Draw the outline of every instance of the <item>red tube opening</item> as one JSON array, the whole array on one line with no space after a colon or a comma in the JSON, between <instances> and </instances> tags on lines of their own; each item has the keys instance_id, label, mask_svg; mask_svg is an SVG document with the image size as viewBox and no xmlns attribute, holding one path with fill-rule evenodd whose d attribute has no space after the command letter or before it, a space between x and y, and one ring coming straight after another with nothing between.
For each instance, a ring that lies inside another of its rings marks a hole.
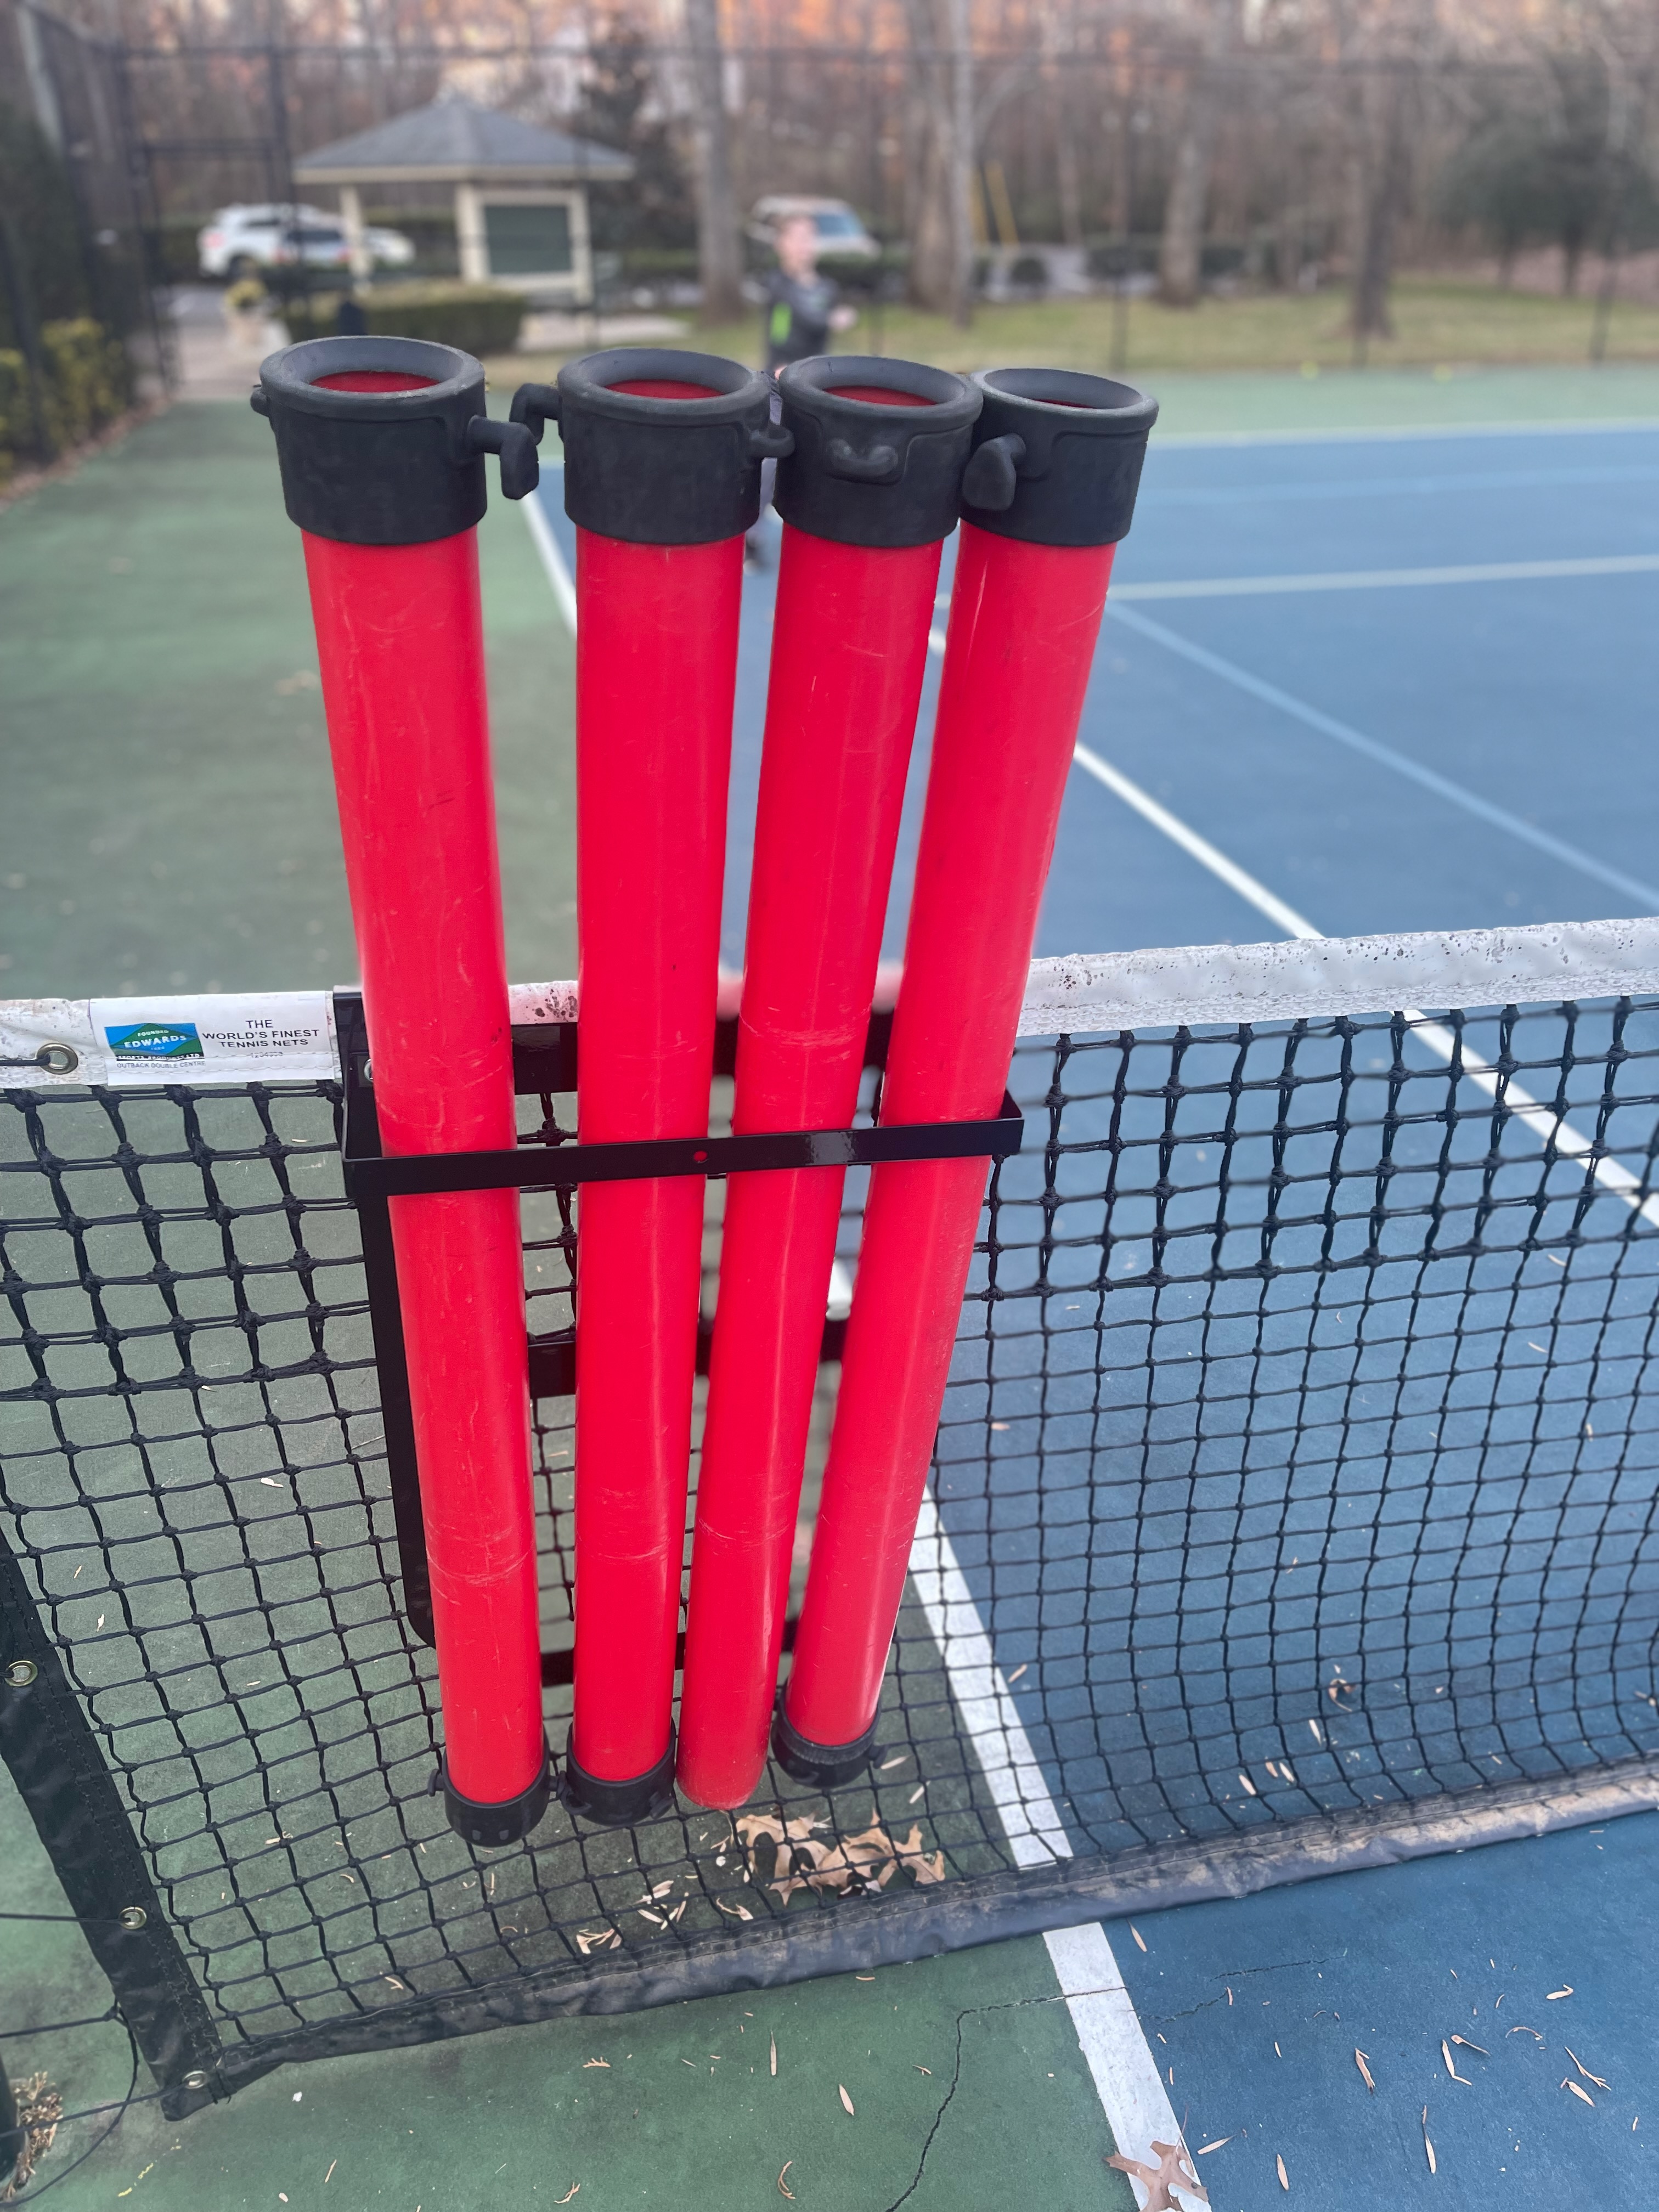
<instances>
[{"instance_id":1,"label":"red tube opening","mask_svg":"<svg viewBox=\"0 0 1659 2212\"><path fill-rule=\"evenodd\" d=\"M929 408L938 404L919 394L874 385L866 386L855 386L829 387L829 396L872 405L896 405L915 408Z\"/></svg>"},{"instance_id":2,"label":"red tube opening","mask_svg":"<svg viewBox=\"0 0 1659 2212\"><path fill-rule=\"evenodd\" d=\"M706 386L678 380L647 379L619 382L605 388L623 395L671 399L711 400L726 396Z\"/></svg>"},{"instance_id":3,"label":"red tube opening","mask_svg":"<svg viewBox=\"0 0 1659 2212\"><path fill-rule=\"evenodd\" d=\"M313 380L316 388L353 392L380 393L432 388L435 380L398 371L355 370L333 374Z\"/></svg>"}]
</instances>

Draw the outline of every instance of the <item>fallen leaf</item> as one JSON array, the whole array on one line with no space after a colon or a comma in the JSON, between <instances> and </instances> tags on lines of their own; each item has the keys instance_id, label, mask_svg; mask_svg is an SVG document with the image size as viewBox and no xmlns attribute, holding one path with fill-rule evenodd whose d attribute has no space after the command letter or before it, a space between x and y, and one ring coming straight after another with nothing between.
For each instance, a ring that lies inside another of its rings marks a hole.
<instances>
[{"instance_id":1,"label":"fallen leaf","mask_svg":"<svg viewBox=\"0 0 1659 2212\"><path fill-rule=\"evenodd\" d=\"M1368 2055L1364 2053L1356 2047L1354 2052L1356 2065L1369 2092L1375 2094L1376 2085L1368 2063Z\"/></svg>"},{"instance_id":2,"label":"fallen leaf","mask_svg":"<svg viewBox=\"0 0 1659 2212\"><path fill-rule=\"evenodd\" d=\"M793 2159L785 2162L777 2179L777 2186L781 2193L787 2198L794 2201L794 2192L787 2187L785 2179L787 2172L793 2162Z\"/></svg>"},{"instance_id":3,"label":"fallen leaf","mask_svg":"<svg viewBox=\"0 0 1659 2212\"><path fill-rule=\"evenodd\" d=\"M575 1938L580 1952L586 1957L596 1948L619 1947L622 1940L618 1930L609 1927L595 1931L578 1931Z\"/></svg>"},{"instance_id":4,"label":"fallen leaf","mask_svg":"<svg viewBox=\"0 0 1659 2212\"><path fill-rule=\"evenodd\" d=\"M1275 2162L1278 2177L1281 2189L1288 2192L1290 2186L1285 2162L1281 2154L1277 2154Z\"/></svg>"},{"instance_id":5,"label":"fallen leaf","mask_svg":"<svg viewBox=\"0 0 1659 2212\"><path fill-rule=\"evenodd\" d=\"M325 2173L324 2185L327 2185L337 2163L337 2159L331 2162L331 2166Z\"/></svg>"},{"instance_id":6,"label":"fallen leaf","mask_svg":"<svg viewBox=\"0 0 1659 2212\"><path fill-rule=\"evenodd\" d=\"M1510 2035L1518 2033L1525 2033L1532 2034L1538 2044L1542 2046L1544 2039L1539 2032L1523 2024L1518 2024L1506 2032Z\"/></svg>"},{"instance_id":7,"label":"fallen leaf","mask_svg":"<svg viewBox=\"0 0 1659 2212\"><path fill-rule=\"evenodd\" d=\"M1424 2142L1428 2166L1431 2175L1437 2172L1434 2147L1427 2131L1426 2124L1426 2106L1422 2110L1421 2117Z\"/></svg>"},{"instance_id":8,"label":"fallen leaf","mask_svg":"<svg viewBox=\"0 0 1659 2212\"><path fill-rule=\"evenodd\" d=\"M1559 1989L1547 1993L1547 2001L1555 2001L1571 1996L1574 1992L1572 1985L1565 1985Z\"/></svg>"},{"instance_id":9,"label":"fallen leaf","mask_svg":"<svg viewBox=\"0 0 1659 2212\"><path fill-rule=\"evenodd\" d=\"M726 1914L738 1917L745 1922L752 1920L754 1916L749 1909L740 1905L726 1905L716 1898L714 1901L717 1908Z\"/></svg>"},{"instance_id":10,"label":"fallen leaf","mask_svg":"<svg viewBox=\"0 0 1659 2212\"><path fill-rule=\"evenodd\" d=\"M900 1753L883 1762L878 1771L890 1771L905 1763L909 1758L909 1753Z\"/></svg>"},{"instance_id":11,"label":"fallen leaf","mask_svg":"<svg viewBox=\"0 0 1659 2212\"><path fill-rule=\"evenodd\" d=\"M769 2039L769 2074L775 2078L778 2069L778 2056L775 2035Z\"/></svg>"},{"instance_id":12,"label":"fallen leaf","mask_svg":"<svg viewBox=\"0 0 1659 2212\"><path fill-rule=\"evenodd\" d=\"M1144 1939L1133 1923L1130 1923L1130 1933L1139 1949L1144 1954L1147 1953L1148 1948Z\"/></svg>"},{"instance_id":13,"label":"fallen leaf","mask_svg":"<svg viewBox=\"0 0 1659 2212\"><path fill-rule=\"evenodd\" d=\"M1218 2149L1233 2138L1228 2137L1215 2139L1200 2147L1196 2155L1204 2155Z\"/></svg>"},{"instance_id":14,"label":"fallen leaf","mask_svg":"<svg viewBox=\"0 0 1659 2212\"><path fill-rule=\"evenodd\" d=\"M1030 1661L1022 1663L1007 1676L1007 1682L1011 1685L1018 1680L1028 1670Z\"/></svg>"},{"instance_id":15,"label":"fallen leaf","mask_svg":"<svg viewBox=\"0 0 1659 2212\"><path fill-rule=\"evenodd\" d=\"M667 1923L664 1916L653 1911L641 1908L638 1916L659 1927L665 1927Z\"/></svg>"},{"instance_id":16,"label":"fallen leaf","mask_svg":"<svg viewBox=\"0 0 1659 2212\"><path fill-rule=\"evenodd\" d=\"M1578 2083L1568 2078L1565 2080L1562 2085L1587 2105L1594 2108L1595 2100Z\"/></svg>"},{"instance_id":17,"label":"fallen leaf","mask_svg":"<svg viewBox=\"0 0 1659 2212\"><path fill-rule=\"evenodd\" d=\"M838 2083L838 2090L840 2100L848 2116L855 2116L855 2108L852 2099L845 2086Z\"/></svg>"},{"instance_id":18,"label":"fallen leaf","mask_svg":"<svg viewBox=\"0 0 1659 2212\"><path fill-rule=\"evenodd\" d=\"M915 2070L919 2071L931 2078L931 2069L918 2063L915 2063Z\"/></svg>"},{"instance_id":19,"label":"fallen leaf","mask_svg":"<svg viewBox=\"0 0 1659 2212\"><path fill-rule=\"evenodd\" d=\"M1457 2075L1447 2041L1443 2038L1441 2044L1443 2057L1448 2073L1451 2079L1462 2082L1466 2086L1473 2086L1468 2078Z\"/></svg>"},{"instance_id":20,"label":"fallen leaf","mask_svg":"<svg viewBox=\"0 0 1659 2212\"><path fill-rule=\"evenodd\" d=\"M563 2197L554 2200L555 2203L562 2205L570 2203L579 2191L581 2185L578 2182L574 2184Z\"/></svg>"},{"instance_id":21,"label":"fallen leaf","mask_svg":"<svg viewBox=\"0 0 1659 2212\"><path fill-rule=\"evenodd\" d=\"M1568 2046L1564 2046L1583 2077L1606 2090L1610 2090L1610 2083L1602 2078L1594 2075Z\"/></svg>"},{"instance_id":22,"label":"fallen leaf","mask_svg":"<svg viewBox=\"0 0 1659 2212\"><path fill-rule=\"evenodd\" d=\"M1491 2055L1484 2047L1474 2045L1470 2039L1460 2034L1454 2034L1449 2039L1455 2044L1475 2051L1483 2056Z\"/></svg>"},{"instance_id":23,"label":"fallen leaf","mask_svg":"<svg viewBox=\"0 0 1659 2212\"><path fill-rule=\"evenodd\" d=\"M584 2071L589 2069L597 2068L609 2069L610 2063L601 2058L593 2058L584 2063Z\"/></svg>"},{"instance_id":24,"label":"fallen leaf","mask_svg":"<svg viewBox=\"0 0 1659 2212\"><path fill-rule=\"evenodd\" d=\"M1153 2141L1150 2148L1159 2161L1156 2166L1117 2153L1106 2156L1103 2162L1110 2167L1142 2182L1147 2192L1144 2212L1182 2212L1172 2191L1177 2189L1209 2204L1208 2192L1197 2182L1183 2147Z\"/></svg>"},{"instance_id":25,"label":"fallen leaf","mask_svg":"<svg viewBox=\"0 0 1659 2212\"><path fill-rule=\"evenodd\" d=\"M1241 1771L1238 1775L1238 1780L1248 1794L1254 1797L1258 1795L1255 1786L1250 1780L1247 1774Z\"/></svg>"}]
</instances>

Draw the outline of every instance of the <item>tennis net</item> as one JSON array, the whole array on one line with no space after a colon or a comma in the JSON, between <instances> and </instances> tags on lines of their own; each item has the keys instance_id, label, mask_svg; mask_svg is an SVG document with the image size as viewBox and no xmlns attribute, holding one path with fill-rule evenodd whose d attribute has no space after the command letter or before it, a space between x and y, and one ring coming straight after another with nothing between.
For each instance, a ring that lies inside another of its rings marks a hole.
<instances>
[{"instance_id":1,"label":"tennis net","mask_svg":"<svg viewBox=\"0 0 1659 2212\"><path fill-rule=\"evenodd\" d=\"M1035 963L1011 1085L1027 1117L1024 1150L993 1172L870 1777L826 1798L774 1773L737 1820L682 1808L632 1832L593 1832L556 1808L525 1845L478 1856L451 1832L432 1789L440 1738L434 1658L407 1607L357 1216L343 1196L337 1008L327 996L0 1006L2 1571L96 1753L74 1794L25 1789L55 1856L93 1815L128 1836L198 2010L194 2028L146 2045L162 2080L210 2095L280 2060L772 1982L1659 1802L1655 1315L1659 1285L1659 922L1139 953ZM572 1422L547 1345L568 1339L575 1225L571 1201L544 1191L525 1198L527 1310L544 1349L534 1411L549 1735L562 1744L570 1692ZM546 1041L574 1018L573 990L515 993L524 1142L560 1141L573 1118ZM841 1250L855 1271L863 1179L852 1175ZM21 1782L30 1759L15 1711L0 1740ZM712 1300L720 1192L710 1187L708 1255Z\"/></svg>"}]
</instances>

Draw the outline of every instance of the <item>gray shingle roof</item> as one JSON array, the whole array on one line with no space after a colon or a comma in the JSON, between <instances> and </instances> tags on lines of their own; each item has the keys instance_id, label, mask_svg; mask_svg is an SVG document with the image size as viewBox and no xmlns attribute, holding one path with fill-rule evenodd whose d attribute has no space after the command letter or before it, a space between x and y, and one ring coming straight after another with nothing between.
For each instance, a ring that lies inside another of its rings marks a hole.
<instances>
[{"instance_id":1,"label":"gray shingle roof","mask_svg":"<svg viewBox=\"0 0 1659 2212\"><path fill-rule=\"evenodd\" d=\"M452 179L515 176L535 180L572 178L597 182L621 181L633 175L633 162L613 149L532 125L462 98L443 98L368 130L305 154L294 165L296 182L326 182L421 175Z\"/></svg>"}]
</instances>

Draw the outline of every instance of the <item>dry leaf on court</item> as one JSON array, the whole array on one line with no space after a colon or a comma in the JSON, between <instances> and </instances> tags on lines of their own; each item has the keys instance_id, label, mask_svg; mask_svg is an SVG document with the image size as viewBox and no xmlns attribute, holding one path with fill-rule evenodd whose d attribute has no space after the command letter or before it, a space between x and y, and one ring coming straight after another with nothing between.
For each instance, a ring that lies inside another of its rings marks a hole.
<instances>
[{"instance_id":1,"label":"dry leaf on court","mask_svg":"<svg viewBox=\"0 0 1659 2212\"><path fill-rule=\"evenodd\" d=\"M1595 2100L1577 2082L1567 2077L1561 2084L1581 2100L1594 2108Z\"/></svg>"},{"instance_id":2,"label":"dry leaf on court","mask_svg":"<svg viewBox=\"0 0 1659 2212\"><path fill-rule=\"evenodd\" d=\"M610 2069L610 2063L602 2058L592 2058L584 2063L584 2070L595 2068Z\"/></svg>"},{"instance_id":3,"label":"dry leaf on court","mask_svg":"<svg viewBox=\"0 0 1659 2212\"><path fill-rule=\"evenodd\" d=\"M1451 2079L1461 2082L1467 2086L1473 2086L1468 2077L1463 2077L1456 2072L1447 2041L1443 2038L1441 2044L1442 2054L1448 2073Z\"/></svg>"},{"instance_id":4,"label":"dry leaf on court","mask_svg":"<svg viewBox=\"0 0 1659 2212\"><path fill-rule=\"evenodd\" d=\"M1593 2074L1568 2046L1564 2046L1567 2051L1567 2054L1583 2077L1606 2090L1610 2090L1610 2083L1604 2079Z\"/></svg>"},{"instance_id":5,"label":"dry leaf on court","mask_svg":"<svg viewBox=\"0 0 1659 2212\"><path fill-rule=\"evenodd\" d=\"M1572 1985L1565 1985L1559 1989L1547 1993L1547 2001L1554 2001L1571 1996L1574 1992Z\"/></svg>"},{"instance_id":6,"label":"dry leaf on court","mask_svg":"<svg viewBox=\"0 0 1659 2212\"><path fill-rule=\"evenodd\" d=\"M1354 2057L1357 2067L1369 2092L1375 2094L1376 2085L1368 2063L1368 2055L1364 2053L1356 2047L1354 2051Z\"/></svg>"},{"instance_id":7,"label":"dry leaf on court","mask_svg":"<svg viewBox=\"0 0 1659 2212\"><path fill-rule=\"evenodd\" d=\"M594 1931L578 1931L575 1937L579 1949L585 1957L596 1949L619 1947L622 1940L618 1930L608 1927Z\"/></svg>"},{"instance_id":8,"label":"dry leaf on court","mask_svg":"<svg viewBox=\"0 0 1659 2212\"><path fill-rule=\"evenodd\" d=\"M1276 2154L1276 2167L1278 2178L1282 2190L1288 2191L1290 2187L1285 2165L1281 2154Z\"/></svg>"},{"instance_id":9,"label":"dry leaf on court","mask_svg":"<svg viewBox=\"0 0 1659 2212\"><path fill-rule=\"evenodd\" d=\"M777 2186L781 2193L787 2198L794 2201L794 2193L787 2185L785 2178L793 2162L793 2159L786 2161L777 2179Z\"/></svg>"},{"instance_id":10,"label":"dry leaf on court","mask_svg":"<svg viewBox=\"0 0 1659 2212\"><path fill-rule=\"evenodd\" d=\"M775 2036L769 2038L769 2074L775 2078L778 2069L778 2057Z\"/></svg>"},{"instance_id":11,"label":"dry leaf on court","mask_svg":"<svg viewBox=\"0 0 1659 2212\"><path fill-rule=\"evenodd\" d=\"M1422 2109L1421 2120L1426 2160L1431 2174L1438 2173L1434 2147L1427 2131L1426 2122L1426 2106Z\"/></svg>"},{"instance_id":12,"label":"dry leaf on court","mask_svg":"<svg viewBox=\"0 0 1659 2212\"><path fill-rule=\"evenodd\" d=\"M1176 2188L1208 2205L1210 2200L1206 2191L1196 2179L1183 2147L1154 2141L1150 2147L1159 2163L1155 2166L1116 2152L1106 2157L1103 2162L1114 2169L1141 2182L1147 2191L1143 2212L1182 2212L1182 2209L1171 2191Z\"/></svg>"},{"instance_id":13,"label":"dry leaf on court","mask_svg":"<svg viewBox=\"0 0 1659 2212\"><path fill-rule=\"evenodd\" d=\"M1227 2137L1214 2139L1199 2147L1196 2155L1206 2155L1223 2147L1232 2139L1231 2136Z\"/></svg>"},{"instance_id":14,"label":"dry leaf on court","mask_svg":"<svg viewBox=\"0 0 1659 2212\"><path fill-rule=\"evenodd\" d=\"M1468 2039L1461 2034L1455 2033L1450 2039L1452 2043L1477 2052L1484 2057L1491 2055L1484 2047L1475 2045Z\"/></svg>"},{"instance_id":15,"label":"dry leaf on court","mask_svg":"<svg viewBox=\"0 0 1659 2212\"><path fill-rule=\"evenodd\" d=\"M838 2092L841 2103L848 2116L855 2116L855 2110L853 2100L844 2085L838 2083Z\"/></svg>"}]
</instances>

